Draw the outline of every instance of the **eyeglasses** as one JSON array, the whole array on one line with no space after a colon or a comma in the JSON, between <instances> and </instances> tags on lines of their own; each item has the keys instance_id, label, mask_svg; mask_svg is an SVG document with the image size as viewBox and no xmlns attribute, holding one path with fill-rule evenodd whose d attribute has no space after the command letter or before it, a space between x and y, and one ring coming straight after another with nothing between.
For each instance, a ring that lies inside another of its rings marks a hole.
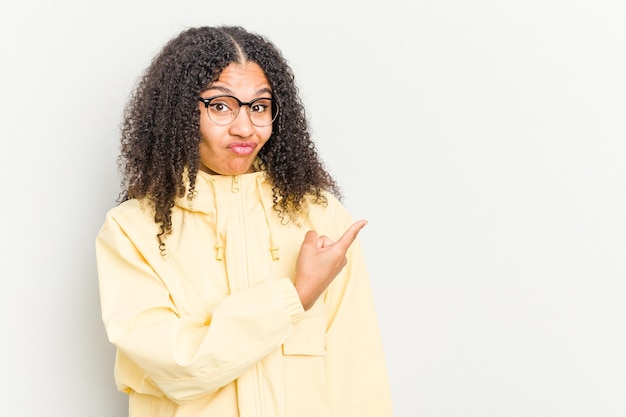
<instances>
[{"instance_id":1,"label":"eyeglasses","mask_svg":"<svg viewBox=\"0 0 626 417\"><path fill-rule=\"evenodd\" d=\"M226 95L219 95L207 98L200 97L197 99L205 105L209 119L219 125L227 125L233 122L239 113L242 106L247 106L250 119L253 125L260 127L268 126L276 119L278 112L278 106L273 99L264 97L255 99L249 102L243 102L234 96Z\"/></svg>"}]
</instances>

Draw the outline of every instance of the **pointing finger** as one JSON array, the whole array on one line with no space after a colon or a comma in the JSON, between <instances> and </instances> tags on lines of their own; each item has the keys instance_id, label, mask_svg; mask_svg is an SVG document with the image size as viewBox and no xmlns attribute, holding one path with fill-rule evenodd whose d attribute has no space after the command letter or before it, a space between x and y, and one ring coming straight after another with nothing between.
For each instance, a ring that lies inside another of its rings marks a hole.
<instances>
[{"instance_id":1,"label":"pointing finger","mask_svg":"<svg viewBox=\"0 0 626 417\"><path fill-rule=\"evenodd\" d=\"M335 244L341 247L346 252L349 246L353 243L361 229L367 224L367 220L359 220L352 224L344 233L341 237Z\"/></svg>"}]
</instances>

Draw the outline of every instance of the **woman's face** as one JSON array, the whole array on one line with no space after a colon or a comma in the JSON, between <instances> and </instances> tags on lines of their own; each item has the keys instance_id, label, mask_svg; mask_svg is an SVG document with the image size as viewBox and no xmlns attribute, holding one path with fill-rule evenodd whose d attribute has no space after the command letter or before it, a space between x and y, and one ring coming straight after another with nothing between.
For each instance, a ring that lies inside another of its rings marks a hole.
<instances>
[{"instance_id":1,"label":"woman's face","mask_svg":"<svg viewBox=\"0 0 626 417\"><path fill-rule=\"evenodd\" d=\"M218 125L209 118L204 102L199 102L200 120L200 135L199 156L200 160L199 169L211 174L236 175L254 172L252 165L257 155L272 134L272 124L261 127L255 126L251 121L247 106L242 106L234 121L225 125ZM201 93L201 97L207 98L219 95L231 95L245 103L261 97L272 98L270 85L263 71L258 64L251 62L243 64L232 63L221 72L220 77Z\"/></svg>"}]
</instances>

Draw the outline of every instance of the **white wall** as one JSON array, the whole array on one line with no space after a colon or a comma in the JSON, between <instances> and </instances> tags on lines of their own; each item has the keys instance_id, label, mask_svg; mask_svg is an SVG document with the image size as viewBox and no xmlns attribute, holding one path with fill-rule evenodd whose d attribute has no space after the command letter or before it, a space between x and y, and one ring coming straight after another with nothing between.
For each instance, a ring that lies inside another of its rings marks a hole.
<instances>
[{"instance_id":1,"label":"white wall","mask_svg":"<svg viewBox=\"0 0 626 417\"><path fill-rule=\"evenodd\" d=\"M2 317L0 416L118 417L126 415L126 397L116 392L112 380L113 350L106 340L99 315L93 241L106 212L113 205L119 189L115 163L121 109L137 77L164 42L187 26L232 23L266 34L279 45L294 68L322 155L346 192L346 203L355 216L371 220L361 236L368 257L387 354L396 412L399 417L625 416L626 382L626 170L624 164L626 145L626 6L622 0L426 1L211 2L207 1L24 1L0 5L0 70L2 215L0 313Z\"/></svg>"}]
</instances>

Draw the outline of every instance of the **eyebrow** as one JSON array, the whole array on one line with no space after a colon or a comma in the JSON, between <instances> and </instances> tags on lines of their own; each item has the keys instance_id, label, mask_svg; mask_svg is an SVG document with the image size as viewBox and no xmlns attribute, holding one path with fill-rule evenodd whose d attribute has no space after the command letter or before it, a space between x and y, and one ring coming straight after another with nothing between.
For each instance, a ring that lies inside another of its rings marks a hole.
<instances>
[{"instance_id":1,"label":"eyebrow","mask_svg":"<svg viewBox=\"0 0 626 417\"><path fill-rule=\"evenodd\" d=\"M234 97L234 91L233 91L226 87L222 86L210 86L203 91L215 90L218 90L226 94L233 95ZM267 93L272 94L272 91L269 87L265 87L261 89L256 91L254 95L257 96L262 95L260 94Z\"/></svg>"}]
</instances>

